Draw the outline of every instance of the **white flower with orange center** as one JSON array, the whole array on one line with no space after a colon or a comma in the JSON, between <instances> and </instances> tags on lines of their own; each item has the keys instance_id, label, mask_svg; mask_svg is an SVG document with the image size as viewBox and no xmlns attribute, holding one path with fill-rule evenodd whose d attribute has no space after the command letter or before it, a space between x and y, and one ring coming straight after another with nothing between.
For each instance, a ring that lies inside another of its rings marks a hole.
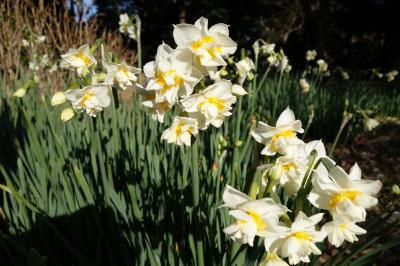
<instances>
[{"instance_id":1,"label":"white flower with orange center","mask_svg":"<svg viewBox=\"0 0 400 266\"><path fill-rule=\"evenodd\" d=\"M169 143L174 143L180 146L183 144L187 146L191 146L191 137L197 135L198 131L197 120L191 118L183 117L175 117L174 121L170 128L166 129L162 134L161 139L165 140Z\"/></svg>"},{"instance_id":2,"label":"white flower with orange center","mask_svg":"<svg viewBox=\"0 0 400 266\"><path fill-rule=\"evenodd\" d=\"M327 235L323 232L315 230L315 225L319 223L323 217L323 214L321 213L308 217L302 212L300 212L290 227L280 225L272 228L272 230L268 230L263 236L265 237L264 241L265 249L269 252L276 252L280 257L288 258L291 265L297 264L300 262L310 262L309 257L310 254L320 255L322 253L315 244L317 242L322 242Z\"/></svg>"},{"instance_id":3,"label":"white flower with orange center","mask_svg":"<svg viewBox=\"0 0 400 266\"><path fill-rule=\"evenodd\" d=\"M319 173L317 177L313 181L313 187L307 199L317 208L328 210L335 219L342 219L346 218L353 221L365 221L366 215L366 209L370 208L376 205L378 201L374 196L378 193L382 185L380 181L362 180L361 177L361 171L358 165L356 163L351 169L349 175L341 168L337 166L331 168L328 174Z\"/></svg>"},{"instance_id":4,"label":"white flower with orange center","mask_svg":"<svg viewBox=\"0 0 400 266\"><path fill-rule=\"evenodd\" d=\"M222 125L224 118L231 115L232 105L236 102L237 98L232 93L232 83L228 80L219 80L202 91L200 93L194 94L186 98L181 101L185 111L189 113L190 117L196 118L199 122L199 128L203 129L207 128L210 124L216 127L220 127Z\"/></svg>"},{"instance_id":5,"label":"white flower with orange center","mask_svg":"<svg viewBox=\"0 0 400 266\"><path fill-rule=\"evenodd\" d=\"M80 75L84 75L88 72L88 68L97 63L96 59L92 56L90 52L89 46L90 45L86 44L77 49L71 49L65 54L61 55L62 59L66 62L69 67L75 68L79 76Z\"/></svg>"},{"instance_id":6,"label":"white flower with orange center","mask_svg":"<svg viewBox=\"0 0 400 266\"><path fill-rule=\"evenodd\" d=\"M360 227L355 224L355 222L343 220L334 220L327 223L322 227L321 231L324 231L328 235L328 239L330 243L336 247L340 247L344 242L345 240L351 243L358 241L357 235L367 234L367 231Z\"/></svg>"},{"instance_id":7,"label":"white flower with orange center","mask_svg":"<svg viewBox=\"0 0 400 266\"><path fill-rule=\"evenodd\" d=\"M107 71L107 75L105 79L105 83L112 85L114 82L117 83L120 88L124 90L128 87L133 86L136 81L137 81L137 76L135 76L141 72L140 68L136 68L128 65L124 62L119 64L115 63L105 63L104 65Z\"/></svg>"},{"instance_id":8,"label":"white flower with orange center","mask_svg":"<svg viewBox=\"0 0 400 266\"><path fill-rule=\"evenodd\" d=\"M223 196L224 204L219 207L226 207L232 209L229 214L235 218L235 222L223 230L228 235L235 241L241 244L248 244L253 247L253 242L256 235L261 235L266 230L278 224L280 216L287 212L288 210L285 206L275 203L271 198L265 198L257 200L252 200L245 194L229 186L226 186Z\"/></svg>"},{"instance_id":9,"label":"white flower with orange center","mask_svg":"<svg viewBox=\"0 0 400 266\"><path fill-rule=\"evenodd\" d=\"M237 45L229 36L229 32L228 25L221 23L216 24L209 28L208 27L208 19L201 17L196 21L194 25L190 24L179 24L174 26L173 36L178 48L189 48L194 54L197 62L204 67L214 67L226 65L224 58L234 53L237 49Z\"/></svg>"},{"instance_id":10,"label":"white flower with orange center","mask_svg":"<svg viewBox=\"0 0 400 266\"><path fill-rule=\"evenodd\" d=\"M303 133L302 124L300 120L296 120L293 111L288 108L282 112L277 121L275 127L274 127L262 122L258 122L257 126L251 134L256 141L265 145L265 148L261 152L261 154L269 156L275 155L277 153L285 154L287 146L303 143L296 137L297 133Z\"/></svg>"},{"instance_id":11,"label":"white flower with orange center","mask_svg":"<svg viewBox=\"0 0 400 266\"><path fill-rule=\"evenodd\" d=\"M101 112L102 110L110 105L111 99L109 95L111 89L110 85L102 84L96 84L98 85L93 85L85 87L81 89L77 89L69 90L65 92L65 96L71 103L74 110L80 112L85 111L91 116L96 117L97 113Z\"/></svg>"},{"instance_id":12,"label":"white flower with orange center","mask_svg":"<svg viewBox=\"0 0 400 266\"><path fill-rule=\"evenodd\" d=\"M191 65L191 55L190 51L182 49L173 49L166 44L162 44L158 48L155 61L148 62L144 67L144 73L148 79L148 83L145 89L149 91L151 90L156 92L156 102L162 102L167 101L171 104L174 104L178 99L178 97L188 97L193 91L194 87L198 82L201 74Z\"/></svg>"}]
</instances>

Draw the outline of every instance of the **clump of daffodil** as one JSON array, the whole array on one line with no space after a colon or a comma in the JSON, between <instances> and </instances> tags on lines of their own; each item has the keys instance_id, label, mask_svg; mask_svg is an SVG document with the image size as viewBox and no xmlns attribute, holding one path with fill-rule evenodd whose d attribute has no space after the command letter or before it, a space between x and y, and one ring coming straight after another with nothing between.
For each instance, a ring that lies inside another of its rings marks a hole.
<instances>
[{"instance_id":1,"label":"clump of daffodil","mask_svg":"<svg viewBox=\"0 0 400 266\"><path fill-rule=\"evenodd\" d=\"M140 69L130 66L124 62L113 62L109 57L107 60L104 45L101 46L101 54L102 58L99 64L95 58L94 53L98 45L95 44L91 49L88 44L86 44L77 49L70 49L69 52L61 56L64 62L64 66L77 73L78 79L75 83L80 85L73 85L75 88L62 92L58 92L53 95L51 102L53 106L69 103L72 108L65 108L61 115L61 120L65 122L71 119L78 113L85 112L90 116L95 117L105 108L110 107L112 90L119 88L124 90L128 87L132 87L136 86L141 87L137 82L137 76L140 72Z\"/></svg>"},{"instance_id":2,"label":"clump of daffodil","mask_svg":"<svg viewBox=\"0 0 400 266\"><path fill-rule=\"evenodd\" d=\"M224 204L220 207L226 207L230 209L229 213L236 221L223 230L229 237L238 243L253 246L256 235L263 240L266 253L257 265L293 265L310 262L310 255L320 255L321 251L316 243L328 242L336 247L340 247L346 242L352 243L358 241L358 235L368 234L366 230L356 223L366 221L366 210L376 205L378 201L376 196L382 186L380 181L361 180L361 169L355 164L348 174L326 155L325 147L321 140L311 141L307 143L297 138L296 134L303 132L301 122L295 119L294 112L287 108L279 117L275 127L259 122L252 134L255 140L265 145L261 154L268 156L267 163L256 168L262 175L255 175L250 191L249 196L227 185L223 195ZM282 205L280 191L284 194L284 198L290 197L295 203L287 206L293 206L291 210ZM400 196L400 189L396 186L392 190ZM323 220L324 211L330 212L330 216Z\"/></svg>"},{"instance_id":3,"label":"clump of daffodil","mask_svg":"<svg viewBox=\"0 0 400 266\"><path fill-rule=\"evenodd\" d=\"M225 118L232 115L231 111L238 97L248 94L243 87L244 80L251 79L254 64L250 58L245 58L235 63L231 55L237 50L237 44L230 38L228 25L221 23L209 27L207 18L201 17L193 25L185 23L174 25L173 36L178 47L174 48L164 43L158 46L155 60L144 65L144 72L146 76L146 84L142 93L142 104L153 119L163 122L165 114L177 106L180 113L174 120L173 124L163 133L162 140L179 145L191 145L191 137L197 135L198 130L205 130L211 126L220 127ZM229 72L232 65L236 67L236 74ZM233 79L238 84L232 83Z\"/></svg>"}]
</instances>

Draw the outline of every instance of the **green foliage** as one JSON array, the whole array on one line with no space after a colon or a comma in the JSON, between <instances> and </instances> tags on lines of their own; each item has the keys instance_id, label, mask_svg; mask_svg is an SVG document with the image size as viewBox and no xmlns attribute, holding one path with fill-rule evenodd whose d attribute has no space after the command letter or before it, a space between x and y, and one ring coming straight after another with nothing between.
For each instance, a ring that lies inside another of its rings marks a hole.
<instances>
[{"instance_id":1,"label":"green foliage","mask_svg":"<svg viewBox=\"0 0 400 266\"><path fill-rule=\"evenodd\" d=\"M228 118L220 129L213 128L199 134L195 144L190 148L169 145L159 140L165 125L152 121L140 108L139 101L121 103L118 109L113 106L105 110L95 119L82 115L65 124L60 121L58 110L50 106L48 97L38 100L31 89L23 99L2 97L0 108L0 177L2 194L0 244L0 259L7 265L201 265L201 259L208 265L245 265L254 265L263 254L259 249L240 248L225 236L222 230L231 222L226 210L217 209L222 199L222 191L226 183L242 191L249 191L256 167L260 164L259 147L250 136L256 118L270 122L274 120L273 115L289 105L304 122L308 120L310 105L314 105L315 118L309 132L314 138L326 137L331 140L339 127L346 100L363 108L373 108L378 115L398 116L400 96L391 91L377 93L373 89L354 84L345 88L321 87L313 83L311 91L308 95L303 94L297 84L297 79L284 76L282 80L276 113L272 110L277 89L278 77L271 77L258 88L249 88L249 94L240 99L232 116ZM345 252L335 260L347 262L356 259L357 265L362 265L375 259L378 253L399 243L388 240L387 244L366 256L345 257ZM355 245L355 249L363 247L360 252L378 240L375 234ZM204 257L198 258L198 248L203 249ZM194 182L199 182L198 191L192 188ZM226 141L225 145L220 145L222 136ZM168 115L166 125L172 119Z\"/></svg>"}]
</instances>

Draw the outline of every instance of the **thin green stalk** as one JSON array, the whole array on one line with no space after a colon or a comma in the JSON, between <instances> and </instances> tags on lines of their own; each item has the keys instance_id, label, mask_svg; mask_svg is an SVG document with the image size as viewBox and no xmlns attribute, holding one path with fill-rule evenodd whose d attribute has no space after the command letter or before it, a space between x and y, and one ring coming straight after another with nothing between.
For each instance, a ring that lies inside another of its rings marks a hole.
<instances>
[{"instance_id":1,"label":"thin green stalk","mask_svg":"<svg viewBox=\"0 0 400 266\"><path fill-rule=\"evenodd\" d=\"M328 156L332 158L335 148L337 145L343 130L352 117L352 114L345 114L342 121L341 125L333 143L332 147L331 148Z\"/></svg>"},{"instance_id":2,"label":"thin green stalk","mask_svg":"<svg viewBox=\"0 0 400 266\"><path fill-rule=\"evenodd\" d=\"M196 252L196 257L197 266L204 266L204 262L203 245L201 233L200 222L201 216L199 202L199 198L200 182L199 178L198 159L198 145L199 139L197 138L192 145L191 149L192 169L192 181L193 203L193 216L194 228L195 232L194 232L196 248L197 254Z\"/></svg>"}]
</instances>

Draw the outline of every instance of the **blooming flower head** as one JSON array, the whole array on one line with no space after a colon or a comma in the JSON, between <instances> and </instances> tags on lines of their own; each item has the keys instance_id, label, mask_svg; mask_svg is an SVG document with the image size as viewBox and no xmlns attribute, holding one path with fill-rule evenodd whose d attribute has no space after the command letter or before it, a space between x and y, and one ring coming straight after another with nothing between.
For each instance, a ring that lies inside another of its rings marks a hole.
<instances>
[{"instance_id":1,"label":"blooming flower head","mask_svg":"<svg viewBox=\"0 0 400 266\"><path fill-rule=\"evenodd\" d=\"M311 61L315 60L315 59L317 55L317 54L316 50L308 50L306 53L305 57L307 61Z\"/></svg>"},{"instance_id":2,"label":"blooming flower head","mask_svg":"<svg viewBox=\"0 0 400 266\"><path fill-rule=\"evenodd\" d=\"M119 64L115 63L108 63L104 64L107 71L107 75L105 79L105 83L112 85L115 81L118 85L118 86L124 90L128 87L133 85L137 80L137 76L136 75L140 73L141 70L137 68L129 66L124 62Z\"/></svg>"},{"instance_id":3,"label":"blooming flower head","mask_svg":"<svg viewBox=\"0 0 400 266\"><path fill-rule=\"evenodd\" d=\"M145 93L143 97L145 99L142 101L142 105L146 107L147 111L151 116L152 120L157 120L162 123L164 122L164 117L166 112L170 109L171 105L167 102L169 101L157 102L155 100L155 93L154 91L150 91Z\"/></svg>"},{"instance_id":4,"label":"blooming flower head","mask_svg":"<svg viewBox=\"0 0 400 266\"><path fill-rule=\"evenodd\" d=\"M370 131L374 129L380 125L379 121L373 118L365 118L363 121L364 127L366 131Z\"/></svg>"},{"instance_id":5,"label":"blooming flower head","mask_svg":"<svg viewBox=\"0 0 400 266\"><path fill-rule=\"evenodd\" d=\"M386 74L387 81L389 82L393 81L398 74L398 71L394 70L391 71Z\"/></svg>"},{"instance_id":6,"label":"blooming flower head","mask_svg":"<svg viewBox=\"0 0 400 266\"><path fill-rule=\"evenodd\" d=\"M195 118L199 120L199 127L203 129L207 128L210 124L216 127L220 127L222 124L225 117L233 114L229 111L233 108L231 106L235 103L237 98L232 93L232 83L227 80L220 80L211 85L201 92L190 96L186 98L181 101L185 111L189 113L191 117Z\"/></svg>"},{"instance_id":7,"label":"blooming flower head","mask_svg":"<svg viewBox=\"0 0 400 266\"><path fill-rule=\"evenodd\" d=\"M299 84L302 89L304 93L308 93L310 89L310 85L306 79L305 78L301 78L299 81Z\"/></svg>"},{"instance_id":8,"label":"blooming flower head","mask_svg":"<svg viewBox=\"0 0 400 266\"><path fill-rule=\"evenodd\" d=\"M85 111L91 116L96 117L97 113L101 111L110 105L111 99L109 93L111 89L110 85L102 84L96 84L98 85L93 85L85 87L81 89L77 89L69 90L65 93L66 98L70 101L75 111Z\"/></svg>"},{"instance_id":9,"label":"blooming flower head","mask_svg":"<svg viewBox=\"0 0 400 266\"><path fill-rule=\"evenodd\" d=\"M310 262L309 257L310 254L320 255L322 253L315 244L317 242L322 242L327 235L323 232L315 230L315 225L321 221L323 214L321 213L308 217L302 212L300 212L290 227L284 226L277 226L266 233L264 243L265 247L268 252L276 252L280 257L288 258L290 265L297 264L301 261L306 263Z\"/></svg>"},{"instance_id":10,"label":"blooming flower head","mask_svg":"<svg viewBox=\"0 0 400 266\"><path fill-rule=\"evenodd\" d=\"M378 201L374 196L378 193L382 185L380 181L361 180L361 171L356 163L351 169L349 175L341 168L337 166L331 168L327 176L320 173L318 177L313 180L313 187L307 199L316 207L330 211L334 219L342 219L346 218L353 221L365 221L366 215L366 209L375 206Z\"/></svg>"},{"instance_id":11,"label":"blooming flower head","mask_svg":"<svg viewBox=\"0 0 400 266\"><path fill-rule=\"evenodd\" d=\"M330 243L336 247L340 247L344 242L346 240L351 243L358 241L357 235L361 235L366 233L367 231L360 227L355 224L355 222L346 220L334 220L327 223L320 229L328 235L328 239Z\"/></svg>"},{"instance_id":12,"label":"blooming flower head","mask_svg":"<svg viewBox=\"0 0 400 266\"><path fill-rule=\"evenodd\" d=\"M66 62L69 67L76 68L78 75L83 75L87 72L89 67L96 64L97 62L95 58L90 54L89 46L90 45L86 44L77 49L71 49L65 54L61 55L62 59Z\"/></svg>"},{"instance_id":13,"label":"blooming flower head","mask_svg":"<svg viewBox=\"0 0 400 266\"><path fill-rule=\"evenodd\" d=\"M259 266L288 266L288 264L275 253L277 252L268 252L266 256L258 265Z\"/></svg>"},{"instance_id":14,"label":"blooming flower head","mask_svg":"<svg viewBox=\"0 0 400 266\"><path fill-rule=\"evenodd\" d=\"M179 24L174 26L173 36L178 48L189 48L194 54L199 64L205 67L214 67L226 65L224 58L234 53L237 49L237 45L229 36L229 32L228 25L220 23L208 28L208 19L201 17L196 21L194 25L190 24Z\"/></svg>"},{"instance_id":15,"label":"blooming flower head","mask_svg":"<svg viewBox=\"0 0 400 266\"><path fill-rule=\"evenodd\" d=\"M243 59L236 63L235 64L239 78L239 84L243 85L243 84L245 80L249 75L251 70L255 70L255 66L253 62L250 58L247 57Z\"/></svg>"},{"instance_id":16,"label":"blooming flower head","mask_svg":"<svg viewBox=\"0 0 400 266\"><path fill-rule=\"evenodd\" d=\"M220 207L227 207L233 209L228 213L237 220L223 231L230 236L235 241L242 244L248 244L252 247L253 243L254 237L261 234L268 228L272 228L273 226L278 224L279 217L288 211L286 207L276 203L271 198L265 198L257 200L252 200L246 195L229 186L228 185L223 194L224 204Z\"/></svg>"},{"instance_id":17,"label":"blooming flower head","mask_svg":"<svg viewBox=\"0 0 400 266\"><path fill-rule=\"evenodd\" d=\"M275 127L270 126L262 122L258 122L258 124L254 131L251 133L253 137L256 141L265 145L265 147L262 151L261 154L269 156L275 155L277 153L285 154L287 146L303 143L296 136L297 133L303 133L302 125L300 120L295 120L294 112L288 108L282 112L277 121Z\"/></svg>"},{"instance_id":18,"label":"blooming flower head","mask_svg":"<svg viewBox=\"0 0 400 266\"><path fill-rule=\"evenodd\" d=\"M318 69L320 73L323 73L328 71L328 64L324 61L326 60L320 59L318 60L317 61Z\"/></svg>"},{"instance_id":19,"label":"blooming flower head","mask_svg":"<svg viewBox=\"0 0 400 266\"><path fill-rule=\"evenodd\" d=\"M165 140L169 143L174 143L180 146L183 144L187 146L191 146L191 136L196 136L198 132L198 124L196 119L189 118L185 117L175 117L174 121L170 128L166 129L162 134L161 139Z\"/></svg>"},{"instance_id":20,"label":"blooming flower head","mask_svg":"<svg viewBox=\"0 0 400 266\"><path fill-rule=\"evenodd\" d=\"M183 49L177 49L175 50L166 44L161 44L158 48L155 61L148 62L144 67L144 73L149 80L145 90L151 90L156 92L156 102L162 102L167 101L171 104L174 104L178 99L178 97L188 97L193 91L194 87L199 80L199 72L191 65L191 55L190 51Z\"/></svg>"},{"instance_id":21,"label":"blooming flower head","mask_svg":"<svg viewBox=\"0 0 400 266\"><path fill-rule=\"evenodd\" d=\"M124 13L125 14L121 14L119 18L120 18L119 23L119 31L122 33L126 33L128 31L129 23L130 25L130 20L128 14Z\"/></svg>"}]
</instances>

